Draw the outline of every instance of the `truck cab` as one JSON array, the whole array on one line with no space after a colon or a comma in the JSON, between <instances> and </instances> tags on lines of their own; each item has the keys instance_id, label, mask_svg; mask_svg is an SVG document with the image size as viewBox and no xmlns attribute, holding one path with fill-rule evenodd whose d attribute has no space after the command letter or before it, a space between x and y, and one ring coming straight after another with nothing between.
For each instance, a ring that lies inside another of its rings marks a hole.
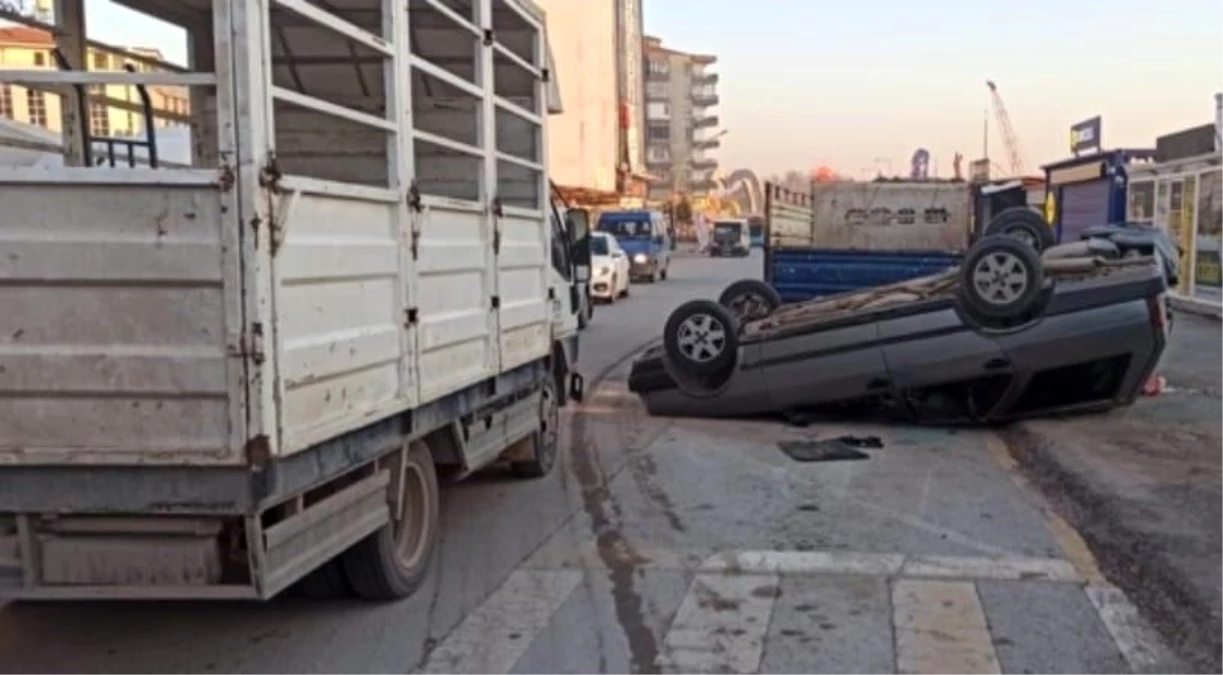
<instances>
[{"instance_id":1,"label":"truck cab","mask_svg":"<svg viewBox=\"0 0 1223 675\"><path fill-rule=\"evenodd\" d=\"M633 278L653 282L667 279L671 257L670 237L660 212L640 210L619 210L602 212L596 230L612 235L630 258L630 274Z\"/></svg>"}]
</instances>

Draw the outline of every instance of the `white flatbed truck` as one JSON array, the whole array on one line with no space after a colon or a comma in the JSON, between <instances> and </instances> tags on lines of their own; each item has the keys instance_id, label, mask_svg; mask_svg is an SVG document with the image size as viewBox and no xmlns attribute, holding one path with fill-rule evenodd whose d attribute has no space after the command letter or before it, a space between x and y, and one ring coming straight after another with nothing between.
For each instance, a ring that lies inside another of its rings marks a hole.
<instances>
[{"instance_id":1,"label":"white flatbed truck","mask_svg":"<svg viewBox=\"0 0 1223 675\"><path fill-rule=\"evenodd\" d=\"M556 457L560 405L578 395L576 307L588 259L586 212L562 213L551 200L545 162L547 112L556 105L543 13L525 0L115 0L183 28L190 42L188 68L138 67L122 73L85 71L87 24L82 0L57 0L55 24L57 70L0 71L0 82L64 93L65 166L0 169L0 594L22 599L268 599L297 582L309 593L384 599L407 596L423 583L438 536L438 472L460 478L500 460L525 477L547 474ZM191 111L155 114L192 128L191 165L162 166L153 143L91 136L85 120L92 105L138 106L108 99L104 84L189 88Z\"/></svg>"}]
</instances>

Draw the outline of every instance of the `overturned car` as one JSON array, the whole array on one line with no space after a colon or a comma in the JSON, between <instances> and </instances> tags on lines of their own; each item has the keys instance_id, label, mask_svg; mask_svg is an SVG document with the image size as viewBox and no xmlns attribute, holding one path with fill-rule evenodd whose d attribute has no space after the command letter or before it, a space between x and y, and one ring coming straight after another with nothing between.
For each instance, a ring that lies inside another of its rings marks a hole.
<instances>
[{"instance_id":1,"label":"overturned car","mask_svg":"<svg viewBox=\"0 0 1223 675\"><path fill-rule=\"evenodd\" d=\"M718 301L692 300L677 308L666 321L662 345L646 352L633 363L628 387L642 398L650 414L709 417L746 416L863 403L880 404L914 420L994 423L1034 415L1104 409L1133 403L1164 352L1170 325L1166 291L1177 270L1157 232L1136 235L1131 230L1103 228L1084 241L1045 248L1007 232L984 237L970 247L959 266L918 279L786 305L771 286L755 279L732 283Z\"/></svg>"}]
</instances>

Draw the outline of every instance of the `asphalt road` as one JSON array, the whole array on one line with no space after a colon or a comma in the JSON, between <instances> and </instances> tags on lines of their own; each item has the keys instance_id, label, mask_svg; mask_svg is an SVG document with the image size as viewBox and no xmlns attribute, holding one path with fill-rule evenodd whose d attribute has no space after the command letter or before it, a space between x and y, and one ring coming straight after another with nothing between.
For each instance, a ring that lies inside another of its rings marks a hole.
<instances>
[{"instance_id":1,"label":"asphalt road","mask_svg":"<svg viewBox=\"0 0 1223 675\"><path fill-rule=\"evenodd\" d=\"M678 259L667 282L632 287L632 298L598 309L583 339L580 365L588 377L607 372L582 406L568 411L559 470L541 481L520 482L491 471L443 490L443 536L428 583L415 597L398 603L321 602L285 599L263 605L122 603L10 606L0 609L0 670L18 672L591 672L1111 672L1172 670L1178 666L1120 591L1105 581L1082 540L1022 478L1001 439L987 431L848 424L794 428L773 421L679 420L647 417L625 387L625 357L658 333L668 311L691 297L714 297L729 281L759 272L759 257L744 260ZM780 451L777 443L842 435L877 436L883 445L861 461L798 464Z\"/></svg>"}]
</instances>

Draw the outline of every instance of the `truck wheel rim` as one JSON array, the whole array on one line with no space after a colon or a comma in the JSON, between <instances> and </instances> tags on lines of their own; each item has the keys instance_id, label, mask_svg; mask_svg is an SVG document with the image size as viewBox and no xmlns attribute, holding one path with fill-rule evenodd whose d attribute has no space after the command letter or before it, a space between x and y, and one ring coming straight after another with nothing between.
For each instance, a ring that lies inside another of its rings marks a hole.
<instances>
[{"instance_id":1,"label":"truck wheel rim","mask_svg":"<svg viewBox=\"0 0 1223 675\"><path fill-rule=\"evenodd\" d=\"M396 551L399 562L404 568L413 568L418 565L426 547L432 515L428 494L427 482L421 469L415 462L408 462L402 471L403 495L396 531Z\"/></svg>"},{"instance_id":2,"label":"truck wheel rim","mask_svg":"<svg viewBox=\"0 0 1223 675\"><path fill-rule=\"evenodd\" d=\"M973 271L973 283L980 296L987 302L994 305L1004 305L1012 302L1021 297L1027 289L1028 283L1026 266L1016 255L1006 252L998 252L983 256L976 264Z\"/></svg>"},{"instance_id":3,"label":"truck wheel rim","mask_svg":"<svg viewBox=\"0 0 1223 675\"><path fill-rule=\"evenodd\" d=\"M707 314L696 314L685 319L679 327L677 336L679 349L684 356L695 362L702 363L709 362L721 354L726 344L726 330L722 323L717 318Z\"/></svg>"}]
</instances>

